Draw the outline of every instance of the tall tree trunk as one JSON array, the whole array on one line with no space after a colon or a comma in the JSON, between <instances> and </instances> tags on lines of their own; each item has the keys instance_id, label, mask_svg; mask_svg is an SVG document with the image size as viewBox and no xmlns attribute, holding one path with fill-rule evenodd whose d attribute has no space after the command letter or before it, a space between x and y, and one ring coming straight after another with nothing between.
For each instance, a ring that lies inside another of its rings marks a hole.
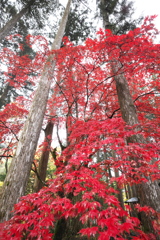
<instances>
[{"instance_id":1,"label":"tall tree trunk","mask_svg":"<svg viewBox=\"0 0 160 240\"><path fill-rule=\"evenodd\" d=\"M20 197L24 195L25 191L26 185L28 181L32 163L38 140L40 133L45 112L51 83L51 79L53 78L53 74L55 66L54 54L48 57L46 65L44 67L39 84L34 97L31 108L28 118L25 123L19 140L15 155L13 159L11 164L3 186L1 199L0 204L1 213L0 216L1 221L7 220L12 216L11 212L13 209L14 204L18 202ZM63 16L56 36L52 46L52 50L60 48L66 25L69 13L71 2L71 0L69 0Z\"/></svg>"},{"instance_id":2,"label":"tall tree trunk","mask_svg":"<svg viewBox=\"0 0 160 240\"><path fill-rule=\"evenodd\" d=\"M112 66L113 71L115 75L114 79L115 79L117 93L121 112L123 120L129 125L139 124L137 113L136 110L129 88L128 83L124 75L125 74L118 74L118 72L120 68L119 63L114 63L116 64ZM148 177L148 180L145 184L144 182L135 186L137 191L137 196L139 199L141 207L142 206L146 205L152 207L155 211L160 212L160 194L158 182L156 181L152 182ZM152 226L152 219L147 215L142 214L142 222L145 230L148 231L155 233ZM128 138L127 142L135 142L144 143L145 141L142 135L138 134L130 138ZM159 235L156 239L160 239Z\"/></svg>"},{"instance_id":3,"label":"tall tree trunk","mask_svg":"<svg viewBox=\"0 0 160 240\"><path fill-rule=\"evenodd\" d=\"M13 16L12 19L11 18L1 30L0 28L0 42L9 34L12 29L21 18L22 17L26 14L32 4L33 5L35 2L35 0L31 0L21 11Z\"/></svg>"},{"instance_id":4,"label":"tall tree trunk","mask_svg":"<svg viewBox=\"0 0 160 240\"><path fill-rule=\"evenodd\" d=\"M111 65L113 72L115 75L114 80L115 78L116 89L118 97L118 99L123 120L129 125L134 125L139 123L135 105L134 104L132 97L130 92L128 83L123 73L120 73L121 65L120 61L116 61ZM149 178L147 183L142 183L136 186L137 193L137 197L138 197L140 201L140 205L142 206L146 205L152 207L155 211L160 212L160 195L159 186L157 181L152 182ZM103 20L103 25L106 30L108 28L113 29L110 25L110 21L109 17L112 12L113 15L114 9L115 7L118 2L117 0L101 0L101 13ZM158 240L160 239L160 237L157 235L152 226L152 221L148 215L143 215L142 213L142 223L146 229L150 232L152 232L156 235L157 239ZM139 134L137 134L130 138L128 138L127 142L135 142L144 143L145 141L143 137ZM108 11L107 6L111 6L109 10ZM137 161L137 165L138 167L138 163Z\"/></svg>"},{"instance_id":5,"label":"tall tree trunk","mask_svg":"<svg viewBox=\"0 0 160 240\"><path fill-rule=\"evenodd\" d=\"M44 131L45 133L45 138L44 140L45 144L43 148L41 157L39 161L38 171L38 175L40 175L35 179L34 188L35 192L37 192L44 186L43 182L45 182L47 169L48 162L50 150L51 144L51 142L53 130L54 125L53 122L48 122L48 123Z\"/></svg>"},{"instance_id":6,"label":"tall tree trunk","mask_svg":"<svg viewBox=\"0 0 160 240\"><path fill-rule=\"evenodd\" d=\"M6 99L9 91L10 91L11 88L12 90L12 86L9 85L9 82L5 87L2 94L1 93L0 100L0 109L4 106L6 105L7 101Z\"/></svg>"}]
</instances>

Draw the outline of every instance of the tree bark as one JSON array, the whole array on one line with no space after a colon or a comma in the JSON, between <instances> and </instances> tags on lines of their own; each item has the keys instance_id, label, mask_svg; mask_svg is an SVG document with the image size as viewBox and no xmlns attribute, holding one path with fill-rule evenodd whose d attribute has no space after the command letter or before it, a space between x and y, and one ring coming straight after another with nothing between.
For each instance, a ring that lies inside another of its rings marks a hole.
<instances>
[{"instance_id":1,"label":"tree bark","mask_svg":"<svg viewBox=\"0 0 160 240\"><path fill-rule=\"evenodd\" d=\"M48 122L48 123L44 131L45 133L45 137L44 142L47 143L43 148L41 157L39 161L38 171L39 177L40 178L36 177L34 185L34 189L36 193L37 192L44 186L43 182L45 182L47 170L47 168L49 157L50 149L51 145L51 141L53 130L54 124L52 122Z\"/></svg>"},{"instance_id":2,"label":"tree bark","mask_svg":"<svg viewBox=\"0 0 160 240\"><path fill-rule=\"evenodd\" d=\"M128 83L123 73L120 73L121 66L120 62L115 60L111 65L112 70L115 76L114 79L115 81L117 94L121 112L123 120L129 125L134 125L139 123L135 105L134 104L132 97L130 92ZM152 182L148 178L148 182L139 184L135 186L136 188L137 194L138 195L134 197L138 197L140 201L140 205L142 206L146 205L152 207L155 211L160 212L160 195L159 186L157 181ZM101 11L101 15L103 19L103 25L105 29L108 28L112 29L110 25L109 16L113 11L115 6L118 1L114 0L101 0L102 7ZM154 230L152 226L152 221L149 215L142 214L142 223L146 229L147 231L152 232L156 235L157 239L158 240L160 239L160 238ZM132 137L127 139L127 143L132 142L145 143L144 137L139 134L136 134ZM109 12L106 8L107 1L112 7L111 12ZM138 163L137 161L137 165L138 167Z\"/></svg>"},{"instance_id":3,"label":"tree bark","mask_svg":"<svg viewBox=\"0 0 160 240\"><path fill-rule=\"evenodd\" d=\"M49 56L46 64L44 67L39 84L34 97L31 108L28 118L25 123L19 140L15 155L13 159L11 164L3 186L1 199L0 203L0 207L1 211L0 216L1 221L9 220L12 215L11 212L13 209L14 204L18 202L21 196L23 196L25 192L26 185L28 181L32 163L37 144L41 129L46 108L51 82L53 75L55 64L54 55ZM69 13L71 2L71 0L69 0L67 5L63 16L56 36L51 49L55 50L60 48L66 25Z\"/></svg>"},{"instance_id":4,"label":"tree bark","mask_svg":"<svg viewBox=\"0 0 160 240\"><path fill-rule=\"evenodd\" d=\"M0 100L0 109L4 106L5 106L7 101L6 100L8 93L12 87L9 85L9 82L5 87L2 94L1 93Z\"/></svg>"},{"instance_id":5,"label":"tree bark","mask_svg":"<svg viewBox=\"0 0 160 240\"><path fill-rule=\"evenodd\" d=\"M112 67L113 71L115 75L114 79L115 79L117 94L121 112L123 120L129 125L139 124L137 113L136 110L129 88L128 83L124 75L125 74L118 74L120 67L120 63L115 63ZM159 186L157 181L152 182L148 177L148 181L144 183L144 182L135 186L137 191L137 196L139 199L141 207L146 205L152 207L156 212L160 212L160 191ZM143 226L145 231L153 232L156 236L158 240L160 239L160 237L157 235L152 226L152 221L151 217L145 214L142 214L141 218ZM142 135L138 134L137 134L127 140L128 143L132 142L145 143L145 141ZM137 164L138 166L138 161Z\"/></svg>"},{"instance_id":6,"label":"tree bark","mask_svg":"<svg viewBox=\"0 0 160 240\"><path fill-rule=\"evenodd\" d=\"M21 18L22 17L26 14L29 9L30 6L34 4L35 0L31 0L21 11L12 17L12 20L11 18L1 30L0 28L0 41L1 43L3 39L8 35L9 35L9 34L12 29Z\"/></svg>"}]
</instances>

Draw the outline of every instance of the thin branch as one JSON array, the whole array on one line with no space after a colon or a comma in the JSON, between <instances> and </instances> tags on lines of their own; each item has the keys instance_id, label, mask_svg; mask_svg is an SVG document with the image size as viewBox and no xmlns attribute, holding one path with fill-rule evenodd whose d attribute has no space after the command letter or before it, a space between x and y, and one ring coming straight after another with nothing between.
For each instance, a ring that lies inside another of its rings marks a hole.
<instances>
[{"instance_id":1,"label":"thin branch","mask_svg":"<svg viewBox=\"0 0 160 240\"><path fill-rule=\"evenodd\" d=\"M115 110L114 110L110 116L109 116L106 114L108 118L110 118L111 119L114 115L116 112L120 110L120 108L119 108Z\"/></svg>"},{"instance_id":2,"label":"thin branch","mask_svg":"<svg viewBox=\"0 0 160 240\"><path fill-rule=\"evenodd\" d=\"M35 163L33 161L32 164L33 164L35 169L32 168L31 170L35 173L38 179L44 186L49 186L41 179L39 174Z\"/></svg>"},{"instance_id":3,"label":"thin branch","mask_svg":"<svg viewBox=\"0 0 160 240\"><path fill-rule=\"evenodd\" d=\"M0 120L0 123L1 121L3 125L11 131L11 132L15 137L18 142L19 140L18 138L11 128L8 127L4 122Z\"/></svg>"},{"instance_id":4,"label":"thin branch","mask_svg":"<svg viewBox=\"0 0 160 240\"><path fill-rule=\"evenodd\" d=\"M156 94L154 91L154 90L151 91L138 96L135 100L134 98L134 102L138 100L139 98L144 96L147 95L152 94Z\"/></svg>"},{"instance_id":5,"label":"thin branch","mask_svg":"<svg viewBox=\"0 0 160 240\"><path fill-rule=\"evenodd\" d=\"M155 94L154 90L151 91L147 93L143 93L145 94L139 95L135 100L134 98L134 102L138 100L139 98L144 96L147 95L151 94ZM114 115L116 112L120 110L120 108L119 108L115 110L114 110L112 114L109 116L107 114L107 117L111 119Z\"/></svg>"},{"instance_id":6,"label":"thin branch","mask_svg":"<svg viewBox=\"0 0 160 240\"><path fill-rule=\"evenodd\" d=\"M63 145L61 140L60 139L58 128L59 124L59 120L58 123L56 127L56 132L58 140L60 146L62 151L67 147Z\"/></svg>"},{"instance_id":7,"label":"thin branch","mask_svg":"<svg viewBox=\"0 0 160 240\"><path fill-rule=\"evenodd\" d=\"M81 2L90 12L94 11L89 7L88 7L82 0Z\"/></svg>"},{"instance_id":8,"label":"thin branch","mask_svg":"<svg viewBox=\"0 0 160 240\"><path fill-rule=\"evenodd\" d=\"M6 157L7 158L7 156L8 156L8 159L10 157L14 157L10 155L9 155L6 155L8 151L9 153L9 148L12 141L12 139L10 139L10 141L8 145L4 150L2 155L0 156L0 160L4 157Z\"/></svg>"},{"instance_id":9,"label":"thin branch","mask_svg":"<svg viewBox=\"0 0 160 240\"><path fill-rule=\"evenodd\" d=\"M13 156L11 155L0 155L0 158L4 158L2 157L7 158L11 158L9 157L13 158Z\"/></svg>"},{"instance_id":10,"label":"thin branch","mask_svg":"<svg viewBox=\"0 0 160 240\"><path fill-rule=\"evenodd\" d=\"M49 118L49 119L56 118L58 116L56 115L45 114L45 116Z\"/></svg>"}]
</instances>

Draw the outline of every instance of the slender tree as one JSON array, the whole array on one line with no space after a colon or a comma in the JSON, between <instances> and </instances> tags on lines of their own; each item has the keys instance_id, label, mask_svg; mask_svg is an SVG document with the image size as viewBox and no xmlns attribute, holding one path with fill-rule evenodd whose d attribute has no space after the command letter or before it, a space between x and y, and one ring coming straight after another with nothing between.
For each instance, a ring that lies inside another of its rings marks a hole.
<instances>
[{"instance_id":1,"label":"slender tree","mask_svg":"<svg viewBox=\"0 0 160 240\"><path fill-rule=\"evenodd\" d=\"M1 221L7 220L11 217L11 213L14 204L18 202L19 198L24 195L24 194L30 171L39 136L41 129L44 115L45 111L52 78L54 70L55 64L54 54L51 54L48 58L43 70L39 84L34 97L29 115L27 120L24 126L20 137L15 155L13 159L7 175L3 187L0 205L1 207ZM51 50L55 50L60 48L66 25L71 3L71 0L69 0L67 5L63 16L56 36L52 46Z\"/></svg>"},{"instance_id":2,"label":"slender tree","mask_svg":"<svg viewBox=\"0 0 160 240\"><path fill-rule=\"evenodd\" d=\"M127 80L123 72L122 66L121 62L113 59L111 67L115 76L114 78L116 86L117 94L121 112L123 120L129 125L133 126L139 124L138 116L136 109L129 87ZM160 195L159 186L157 181L152 182L148 176L148 182L136 185L137 192L137 196L139 199L142 206L146 205L152 207L155 211L160 212L160 205L159 203L160 199ZM116 11L116 7L120 2L117 0L112 0L108 1L104 0L101 0L101 11L103 19L103 24L105 29L111 29L114 35L120 32L116 29L118 29L118 25L115 26L110 20L110 16ZM125 33L125 31L130 29L134 26L127 21L127 17L130 12L130 3L127 4L127 1L123 0L121 4L121 14L123 14L121 18L124 22L124 28L120 24L121 31ZM142 216L142 222L146 231L154 232L152 225L152 219L149 218L151 217L144 214ZM133 136L127 140L128 144L136 142L143 143L146 141L141 135L138 134ZM135 167L140 167L137 158L137 166ZM160 239L158 235L156 239ZM129 27L126 29L125 26ZM147 217L147 222L146 220Z\"/></svg>"},{"instance_id":3,"label":"slender tree","mask_svg":"<svg viewBox=\"0 0 160 240\"><path fill-rule=\"evenodd\" d=\"M32 4L33 5L35 2L35 0L30 0L28 4L26 4L26 6L18 13L13 16L12 19L9 20L1 30L0 28L0 43L8 34L9 36L9 34L12 29L17 23L24 15L25 14L27 13L27 10L28 12Z\"/></svg>"},{"instance_id":4,"label":"slender tree","mask_svg":"<svg viewBox=\"0 0 160 240\"><path fill-rule=\"evenodd\" d=\"M86 23L88 22L84 19L87 19L87 15L89 10L86 6L85 9L80 10L79 4L78 2L74 2L71 9L66 26L64 35L70 39L70 41L71 41L77 44L81 41L81 42L85 40L86 36L90 34L92 26L92 24ZM44 146L43 150L42 151L42 155L40 158L38 168L38 172L39 176L36 176L34 186L35 191L39 191L43 185L42 180L44 183L46 174L49 155L51 144L51 138L48 143L48 147ZM53 136L52 135L54 124L50 121L49 121L46 126L45 131L45 137L44 142L47 142L47 135ZM61 141L59 141L59 145L60 145L62 151L64 150ZM54 94L55 96L55 92L53 89ZM57 136L59 136L58 133ZM53 108L52 111L53 113Z\"/></svg>"},{"instance_id":5,"label":"slender tree","mask_svg":"<svg viewBox=\"0 0 160 240\"><path fill-rule=\"evenodd\" d=\"M17 5L6 2L2 2L1 8L2 12L2 16L1 17L3 26L0 30L0 44L5 38L5 37L12 33L18 33L22 34L24 29L27 28L31 29L35 31L38 29L42 29L45 25L45 21L49 14L52 13L53 9L56 9L58 1L57 0L53 2L54 1L38 0L31 0L23 1L25 0L23 0L17 1L17 4L22 4L22 8L18 13L17 10ZM11 18L6 23L6 12ZM52 30L53 32L53 36L56 33ZM38 10L41 9L41 11ZM43 14L40 13L42 12Z\"/></svg>"},{"instance_id":6,"label":"slender tree","mask_svg":"<svg viewBox=\"0 0 160 240\"><path fill-rule=\"evenodd\" d=\"M34 184L34 191L38 192L44 185L44 183L46 179L47 171L47 167L49 159L49 156L51 149L52 136L54 124L52 121L49 121L46 126L45 130L44 131L45 134L44 145L42 150L42 154L39 161L38 170L38 176L36 176Z\"/></svg>"}]
</instances>

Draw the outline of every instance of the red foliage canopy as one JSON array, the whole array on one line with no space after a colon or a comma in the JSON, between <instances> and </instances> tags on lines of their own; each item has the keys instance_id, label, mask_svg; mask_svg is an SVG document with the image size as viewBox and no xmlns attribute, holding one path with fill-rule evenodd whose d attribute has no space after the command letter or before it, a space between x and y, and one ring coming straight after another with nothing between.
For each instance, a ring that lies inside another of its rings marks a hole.
<instances>
[{"instance_id":1,"label":"red foliage canopy","mask_svg":"<svg viewBox=\"0 0 160 240\"><path fill-rule=\"evenodd\" d=\"M154 236L145 234L142 230L138 219L130 216L128 211L122 208L117 198L117 190L113 187L115 182L121 189L127 184L133 185L148 181L149 177L153 181L159 177L158 160L160 131L158 109L160 103L158 97L160 69L160 45L152 43L152 38L157 32L151 24L147 24L148 18L142 27L121 36L116 36L109 32L99 31L96 39L87 39L84 45L75 47L65 38L65 46L57 51L57 67L54 76L54 93L48 102L48 110L50 114L59 116L59 121L67 125L67 140L68 144L62 155L55 162L57 168L56 177L48 182L48 187L44 187L40 192L24 196L19 203L15 205L14 217L6 223L2 234L5 239L52 239L54 235L54 230L56 223L59 219L74 219L78 217L83 226L78 233L101 240L108 240L112 237L119 240L126 239L134 233L133 239L146 239L151 240ZM130 88L137 110L140 122L138 126L127 126L121 119L114 81L114 76L110 65L117 61L122 64L117 74L124 73L129 83ZM136 134L140 134L146 139L145 143L134 143L126 144L126 139ZM138 211L144 211L149 214L157 215L150 207L137 207ZM119 176L110 176L108 169L119 171ZM154 226L158 232L158 225L154 221ZM6 115L5 108L2 114Z\"/></svg>"}]
</instances>

